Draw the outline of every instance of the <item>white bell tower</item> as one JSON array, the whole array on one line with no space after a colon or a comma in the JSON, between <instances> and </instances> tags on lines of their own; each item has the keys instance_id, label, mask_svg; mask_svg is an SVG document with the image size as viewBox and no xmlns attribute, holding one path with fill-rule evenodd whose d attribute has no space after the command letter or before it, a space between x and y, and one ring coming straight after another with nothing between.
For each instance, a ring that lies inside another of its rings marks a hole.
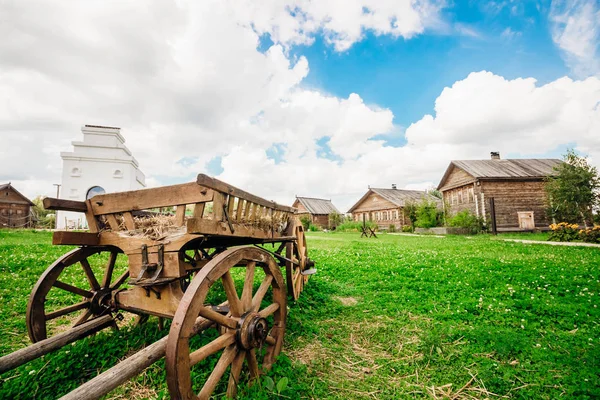
<instances>
[{"instance_id":1,"label":"white bell tower","mask_svg":"<svg viewBox=\"0 0 600 400\"><path fill-rule=\"evenodd\" d=\"M83 141L73 141L72 144L74 148L72 152L61 152L61 157L63 161L62 182L60 198L63 199L83 201L98 194L141 189L145 187L145 175L140 171L138 162L124 143L124 139L120 132L120 128L102 126L86 125L82 127ZM57 211L57 229L78 229L87 228L87 224L84 214L73 212Z\"/></svg>"}]
</instances>

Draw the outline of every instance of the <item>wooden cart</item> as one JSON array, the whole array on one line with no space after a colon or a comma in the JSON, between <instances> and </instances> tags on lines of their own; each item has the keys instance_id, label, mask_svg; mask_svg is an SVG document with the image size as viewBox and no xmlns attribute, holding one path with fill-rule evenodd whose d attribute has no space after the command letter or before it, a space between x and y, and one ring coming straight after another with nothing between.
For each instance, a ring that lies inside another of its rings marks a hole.
<instances>
[{"instance_id":1,"label":"wooden cart","mask_svg":"<svg viewBox=\"0 0 600 400\"><path fill-rule=\"evenodd\" d=\"M294 209L258 197L201 173L196 182L144 190L98 195L84 202L46 198L43 203L47 209L84 212L89 226L89 232L56 231L52 244L80 246L61 257L42 274L31 293L26 316L28 333L34 344L0 359L0 373L114 324L120 310L136 313L142 322L150 315L172 319L169 334L76 389L64 397L75 399L98 398L133 377L158 360L165 356L168 386L172 399L208 398L222 379L227 379L227 396L235 396L242 370L246 368L249 379L257 378L262 371L270 368L282 347L287 311L286 293L296 300L314 268L308 257L303 228L294 215ZM211 357L217 360L209 377L203 382L192 382L192 367ZM59 298L66 293L76 296L77 301L57 309L50 309L53 297ZM214 339L195 348L192 339L195 335L215 329ZM90 259L104 256L107 261L101 276L92 268ZM127 257L127 270L119 276L113 273L119 257ZM90 288L82 288L71 283L73 274L84 275ZM71 324L67 329L53 322L66 317ZM165 217L165 208L173 212Z\"/></svg>"}]
</instances>

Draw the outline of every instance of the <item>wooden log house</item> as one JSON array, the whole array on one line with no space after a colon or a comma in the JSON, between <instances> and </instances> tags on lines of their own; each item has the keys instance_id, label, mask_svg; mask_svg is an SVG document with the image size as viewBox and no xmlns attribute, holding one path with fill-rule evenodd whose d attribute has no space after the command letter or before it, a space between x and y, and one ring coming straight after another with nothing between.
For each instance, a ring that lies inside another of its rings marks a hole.
<instances>
[{"instance_id":1,"label":"wooden log house","mask_svg":"<svg viewBox=\"0 0 600 400\"><path fill-rule=\"evenodd\" d=\"M389 229L390 225L394 225L395 229L400 229L405 225L410 225L410 220L408 216L404 211L404 207L409 203L418 204L425 200L435 203L438 208L442 210L442 203L440 199L424 191L397 189L396 185L392 185L392 189L386 188L369 188L366 194L362 196L360 200L349 209L348 213L351 213L353 220L358 221L372 221L376 223L380 229Z\"/></svg>"},{"instance_id":2,"label":"wooden log house","mask_svg":"<svg viewBox=\"0 0 600 400\"><path fill-rule=\"evenodd\" d=\"M324 199L305 197L299 197L297 195L292 207L297 209L297 214L299 218L309 218L312 224L319 226L321 228L334 228L329 226L329 215L333 213L340 214L338 210L329 199Z\"/></svg>"},{"instance_id":3,"label":"wooden log house","mask_svg":"<svg viewBox=\"0 0 600 400\"><path fill-rule=\"evenodd\" d=\"M546 229L549 224L546 213L546 197L544 189L544 178L555 173L554 168L563 161L556 159L509 159L501 160L499 152L492 152L490 160L457 160L451 161L438 186L443 195L444 204L448 215L454 215L460 211L467 210L479 217L490 220L490 210L489 199L494 197L496 220L496 225L499 231L512 231L542 229Z\"/></svg>"},{"instance_id":4,"label":"wooden log house","mask_svg":"<svg viewBox=\"0 0 600 400\"><path fill-rule=\"evenodd\" d=\"M6 184L0 185L0 228L21 228L28 227L32 224L31 215L31 208L34 204L27 198L14 188L10 182Z\"/></svg>"}]
</instances>

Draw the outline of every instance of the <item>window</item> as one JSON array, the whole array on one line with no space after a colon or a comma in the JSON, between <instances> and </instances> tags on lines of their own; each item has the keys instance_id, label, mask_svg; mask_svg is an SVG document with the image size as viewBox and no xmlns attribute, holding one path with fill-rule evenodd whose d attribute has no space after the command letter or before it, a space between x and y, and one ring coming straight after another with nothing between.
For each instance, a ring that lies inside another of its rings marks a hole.
<instances>
[{"instance_id":1,"label":"window","mask_svg":"<svg viewBox=\"0 0 600 400\"><path fill-rule=\"evenodd\" d=\"M98 186L92 186L87 192L86 196L86 200L90 199L95 196L98 195L106 193L104 189L102 187Z\"/></svg>"},{"instance_id":2,"label":"window","mask_svg":"<svg viewBox=\"0 0 600 400\"><path fill-rule=\"evenodd\" d=\"M461 189L459 190L458 191L458 204L462 204L463 202L463 190Z\"/></svg>"},{"instance_id":3,"label":"window","mask_svg":"<svg viewBox=\"0 0 600 400\"><path fill-rule=\"evenodd\" d=\"M73 167L71 171L71 176L73 177L77 177L81 176L81 170L77 167Z\"/></svg>"},{"instance_id":4,"label":"window","mask_svg":"<svg viewBox=\"0 0 600 400\"><path fill-rule=\"evenodd\" d=\"M123 178L123 172L121 170L117 169L118 170L115 170L113 174L113 178Z\"/></svg>"}]
</instances>

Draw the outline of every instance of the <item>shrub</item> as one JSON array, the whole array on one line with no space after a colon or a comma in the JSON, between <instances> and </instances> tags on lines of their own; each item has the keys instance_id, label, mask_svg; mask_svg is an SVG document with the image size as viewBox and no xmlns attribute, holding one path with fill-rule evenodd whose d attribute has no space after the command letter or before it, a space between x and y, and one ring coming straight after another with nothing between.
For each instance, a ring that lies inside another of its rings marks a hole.
<instances>
[{"instance_id":1,"label":"shrub","mask_svg":"<svg viewBox=\"0 0 600 400\"><path fill-rule=\"evenodd\" d=\"M600 225L596 225L592 228L589 228L580 230L578 234L580 239L585 242L592 243L600 243Z\"/></svg>"},{"instance_id":2,"label":"shrub","mask_svg":"<svg viewBox=\"0 0 600 400\"><path fill-rule=\"evenodd\" d=\"M447 219L447 225L451 227L455 227L467 229L471 234L475 234L484 231L484 220L474 215L468 210L464 210Z\"/></svg>"},{"instance_id":3,"label":"shrub","mask_svg":"<svg viewBox=\"0 0 600 400\"><path fill-rule=\"evenodd\" d=\"M396 232L396 228L394 224L390 224L388 228L388 232Z\"/></svg>"},{"instance_id":4,"label":"shrub","mask_svg":"<svg viewBox=\"0 0 600 400\"><path fill-rule=\"evenodd\" d=\"M310 223L308 230L312 232L315 232L320 230L318 226L311 224Z\"/></svg>"},{"instance_id":5,"label":"shrub","mask_svg":"<svg viewBox=\"0 0 600 400\"><path fill-rule=\"evenodd\" d=\"M307 216L303 216L301 217L300 218L300 222L301 222L303 226L305 231L309 231L311 224L312 226L310 218Z\"/></svg>"},{"instance_id":6,"label":"shrub","mask_svg":"<svg viewBox=\"0 0 600 400\"><path fill-rule=\"evenodd\" d=\"M402 232L407 232L412 233L413 231L413 230L412 226L408 225L404 225L402 228Z\"/></svg>"},{"instance_id":7,"label":"shrub","mask_svg":"<svg viewBox=\"0 0 600 400\"><path fill-rule=\"evenodd\" d=\"M551 224L550 227L551 230L548 239L550 241L556 241L565 242L572 241L578 239L579 235L579 228L578 224L572 224L565 222L561 222L557 224Z\"/></svg>"},{"instance_id":8,"label":"shrub","mask_svg":"<svg viewBox=\"0 0 600 400\"><path fill-rule=\"evenodd\" d=\"M425 199L416 207L416 220L414 225L418 227L425 228L429 228L439 226L441 223L442 217L442 213L439 211L435 202L430 202Z\"/></svg>"},{"instance_id":9,"label":"shrub","mask_svg":"<svg viewBox=\"0 0 600 400\"><path fill-rule=\"evenodd\" d=\"M351 221L351 220L345 222L338 226L337 225L336 231L342 231L340 232L349 231L361 231L361 226L362 228L363 222L361 221ZM377 225L374 222L370 221L366 221L366 225L370 227L370 228L374 230L377 229Z\"/></svg>"}]
</instances>

